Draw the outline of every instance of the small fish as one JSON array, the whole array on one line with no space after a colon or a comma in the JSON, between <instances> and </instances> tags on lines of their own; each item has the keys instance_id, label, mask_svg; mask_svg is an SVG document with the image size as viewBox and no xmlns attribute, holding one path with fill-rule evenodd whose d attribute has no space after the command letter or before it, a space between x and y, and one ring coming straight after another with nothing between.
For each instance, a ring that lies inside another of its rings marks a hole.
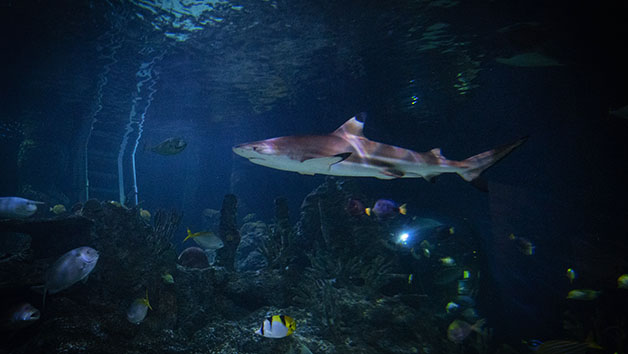
<instances>
[{"instance_id":1,"label":"small fish","mask_svg":"<svg viewBox=\"0 0 628 354\"><path fill-rule=\"evenodd\" d=\"M617 278L618 288L628 289L628 274L624 274L620 276Z\"/></svg>"},{"instance_id":2,"label":"small fish","mask_svg":"<svg viewBox=\"0 0 628 354\"><path fill-rule=\"evenodd\" d=\"M448 302L446 306L446 311L447 313L451 313L459 309L459 307L461 306L454 302Z\"/></svg>"},{"instance_id":3,"label":"small fish","mask_svg":"<svg viewBox=\"0 0 628 354\"><path fill-rule=\"evenodd\" d=\"M440 263L444 266L451 267L456 265L456 263L454 259L450 257L443 257L445 258L440 258Z\"/></svg>"},{"instance_id":4,"label":"small fish","mask_svg":"<svg viewBox=\"0 0 628 354\"><path fill-rule=\"evenodd\" d=\"M411 285L413 281L413 274L410 274L408 277L408 285Z\"/></svg>"},{"instance_id":5,"label":"small fish","mask_svg":"<svg viewBox=\"0 0 628 354\"><path fill-rule=\"evenodd\" d=\"M166 156L170 155L174 155L179 153L183 151L187 146L187 142L183 139L179 137L171 137L154 146L149 148L149 150L155 153Z\"/></svg>"},{"instance_id":6,"label":"small fish","mask_svg":"<svg viewBox=\"0 0 628 354\"><path fill-rule=\"evenodd\" d=\"M43 304L45 304L46 293L53 294L68 288L81 280L85 281L94 268L99 258L99 254L95 249L88 247L79 247L68 252L61 256L47 271L45 277L44 293Z\"/></svg>"},{"instance_id":7,"label":"small fish","mask_svg":"<svg viewBox=\"0 0 628 354\"><path fill-rule=\"evenodd\" d=\"M464 321L460 320L455 320L450 324L448 328L447 335L449 340L455 343L461 343L473 331L481 333L481 327L485 324L485 319L479 319L476 323L472 325Z\"/></svg>"},{"instance_id":8,"label":"small fish","mask_svg":"<svg viewBox=\"0 0 628 354\"><path fill-rule=\"evenodd\" d=\"M140 216L144 221L149 222L150 222L151 218L151 213L147 210L140 208Z\"/></svg>"},{"instance_id":9,"label":"small fish","mask_svg":"<svg viewBox=\"0 0 628 354\"><path fill-rule=\"evenodd\" d=\"M126 207L122 204L120 202L111 200L112 201L109 201L110 204L119 208L125 208L126 210Z\"/></svg>"},{"instance_id":10,"label":"small fish","mask_svg":"<svg viewBox=\"0 0 628 354\"><path fill-rule=\"evenodd\" d=\"M53 214L59 215L64 213L67 211L64 205L60 204L58 204L53 207L50 208L49 211L55 213Z\"/></svg>"},{"instance_id":11,"label":"small fish","mask_svg":"<svg viewBox=\"0 0 628 354\"><path fill-rule=\"evenodd\" d=\"M436 227L435 227L433 231L433 235L434 233L438 239L446 239L451 236L455 234L455 228L451 226L445 225L440 225Z\"/></svg>"},{"instance_id":12,"label":"small fish","mask_svg":"<svg viewBox=\"0 0 628 354\"><path fill-rule=\"evenodd\" d=\"M7 330L15 330L23 328L28 326L40 319L40 311L29 303L22 303L10 308L2 319L1 328Z\"/></svg>"},{"instance_id":13,"label":"small fish","mask_svg":"<svg viewBox=\"0 0 628 354\"><path fill-rule=\"evenodd\" d=\"M263 324L261 326L255 333L261 335L265 337L274 338L282 338L291 335L296 329L296 323L292 317L281 315L275 315L264 320Z\"/></svg>"},{"instance_id":14,"label":"small fish","mask_svg":"<svg viewBox=\"0 0 628 354\"><path fill-rule=\"evenodd\" d=\"M568 268L566 272L566 275L570 282L571 285L573 282L577 277L577 273L572 268Z\"/></svg>"},{"instance_id":15,"label":"small fish","mask_svg":"<svg viewBox=\"0 0 628 354\"><path fill-rule=\"evenodd\" d=\"M566 298L568 299L589 301L596 299L600 294L602 292L588 289L576 289L569 291L569 292Z\"/></svg>"},{"instance_id":16,"label":"small fish","mask_svg":"<svg viewBox=\"0 0 628 354\"><path fill-rule=\"evenodd\" d=\"M29 200L24 198L16 197L0 197L0 217L11 218L26 218L33 215L37 210L37 205L45 204L46 203L35 201Z\"/></svg>"},{"instance_id":17,"label":"small fish","mask_svg":"<svg viewBox=\"0 0 628 354\"><path fill-rule=\"evenodd\" d=\"M431 256L431 250L433 247L428 240L423 240L419 245L420 249L422 250L424 255L426 258L430 258Z\"/></svg>"},{"instance_id":18,"label":"small fish","mask_svg":"<svg viewBox=\"0 0 628 354\"><path fill-rule=\"evenodd\" d=\"M172 284L174 283L174 279L172 275L169 273L168 272L164 272L161 276L162 279L164 283L168 284Z\"/></svg>"},{"instance_id":19,"label":"small fish","mask_svg":"<svg viewBox=\"0 0 628 354\"><path fill-rule=\"evenodd\" d=\"M189 239L192 238L201 248L206 249L216 250L224 247L224 244L220 237L216 236L213 232L200 232L192 233L188 227L187 232L187 237L182 241L184 242Z\"/></svg>"},{"instance_id":20,"label":"small fish","mask_svg":"<svg viewBox=\"0 0 628 354\"><path fill-rule=\"evenodd\" d=\"M364 205L360 200L352 198L349 198L349 199L346 206L345 207L346 212L350 215L353 216L359 216L364 214L365 213L365 209Z\"/></svg>"},{"instance_id":21,"label":"small fish","mask_svg":"<svg viewBox=\"0 0 628 354\"><path fill-rule=\"evenodd\" d=\"M517 247L522 254L529 256L533 255L535 252L535 246L531 241L527 239L522 237L518 237L511 233L509 236L510 240L514 241Z\"/></svg>"},{"instance_id":22,"label":"small fish","mask_svg":"<svg viewBox=\"0 0 628 354\"><path fill-rule=\"evenodd\" d=\"M153 310L149 302L147 289L145 298L139 298L134 300L127 310L127 320L132 323L137 324L141 323L145 318L147 314L148 309Z\"/></svg>"},{"instance_id":23,"label":"small fish","mask_svg":"<svg viewBox=\"0 0 628 354\"><path fill-rule=\"evenodd\" d=\"M400 205L400 206L395 202L391 200L383 199L378 199L372 208L366 208L365 213L370 216L373 214L377 217L380 218L391 216L398 214L406 215L407 211L406 204Z\"/></svg>"}]
</instances>

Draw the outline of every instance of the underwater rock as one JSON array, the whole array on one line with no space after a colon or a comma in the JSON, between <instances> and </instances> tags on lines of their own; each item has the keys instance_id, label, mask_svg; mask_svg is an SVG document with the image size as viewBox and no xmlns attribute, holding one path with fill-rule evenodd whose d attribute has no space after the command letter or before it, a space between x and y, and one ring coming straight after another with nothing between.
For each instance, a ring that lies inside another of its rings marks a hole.
<instances>
[{"instance_id":1,"label":"underwater rock","mask_svg":"<svg viewBox=\"0 0 628 354\"><path fill-rule=\"evenodd\" d=\"M250 222L243 225L240 230L241 240L236 251L235 260L235 267L237 271L253 271L261 269L267 266L268 263L265 257L260 253L258 249L263 246L264 241L268 239L268 228L266 224L260 221L258 222Z\"/></svg>"},{"instance_id":2,"label":"underwater rock","mask_svg":"<svg viewBox=\"0 0 628 354\"><path fill-rule=\"evenodd\" d=\"M270 305L277 306L285 306L287 302L287 292L285 279L279 270L275 270L264 272L251 272L231 273L227 283L221 292L229 300L233 307L242 309L244 314L254 311L261 307Z\"/></svg>"},{"instance_id":3,"label":"underwater rock","mask_svg":"<svg viewBox=\"0 0 628 354\"><path fill-rule=\"evenodd\" d=\"M83 204L79 202L76 202L70 209L71 213L76 213L83 209Z\"/></svg>"},{"instance_id":4,"label":"underwater rock","mask_svg":"<svg viewBox=\"0 0 628 354\"><path fill-rule=\"evenodd\" d=\"M200 269L209 267L209 262L206 254L204 250L198 247L188 247L181 252L178 257L178 263L185 267Z\"/></svg>"},{"instance_id":5,"label":"underwater rock","mask_svg":"<svg viewBox=\"0 0 628 354\"><path fill-rule=\"evenodd\" d=\"M81 214L88 216L86 217L95 216L102 211L102 207L100 202L95 199L91 199L86 201L82 207Z\"/></svg>"},{"instance_id":6,"label":"underwater rock","mask_svg":"<svg viewBox=\"0 0 628 354\"><path fill-rule=\"evenodd\" d=\"M224 241L224 247L217 252L217 261L218 265L226 267L229 270L235 270L235 254L240 241L240 234L237 228L237 223L236 219L237 213L237 199L235 195L231 194L226 194L223 200L221 211L219 230L219 237Z\"/></svg>"},{"instance_id":7,"label":"underwater rock","mask_svg":"<svg viewBox=\"0 0 628 354\"><path fill-rule=\"evenodd\" d=\"M31 220L0 220L0 233L9 232L14 232L31 235L31 251L35 258L44 258L62 254L69 249L78 247L84 245L80 240L85 238L89 238L90 231L94 223L92 220L78 215L67 215L69 216Z\"/></svg>"}]
</instances>

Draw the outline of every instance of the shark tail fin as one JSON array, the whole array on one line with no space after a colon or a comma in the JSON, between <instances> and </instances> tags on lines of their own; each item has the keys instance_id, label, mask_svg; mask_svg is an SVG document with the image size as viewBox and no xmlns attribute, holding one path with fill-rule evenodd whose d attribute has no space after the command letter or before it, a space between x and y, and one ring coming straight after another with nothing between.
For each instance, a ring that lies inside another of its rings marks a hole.
<instances>
[{"instance_id":1,"label":"shark tail fin","mask_svg":"<svg viewBox=\"0 0 628 354\"><path fill-rule=\"evenodd\" d=\"M502 159L515 149L526 141L528 137L527 136L517 140L513 143L501 146L492 150L487 151L468 158L460 162L461 166L464 169L458 173L463 179L470 182L477 178L481 173Z\"/></svg>"}]
</instances>

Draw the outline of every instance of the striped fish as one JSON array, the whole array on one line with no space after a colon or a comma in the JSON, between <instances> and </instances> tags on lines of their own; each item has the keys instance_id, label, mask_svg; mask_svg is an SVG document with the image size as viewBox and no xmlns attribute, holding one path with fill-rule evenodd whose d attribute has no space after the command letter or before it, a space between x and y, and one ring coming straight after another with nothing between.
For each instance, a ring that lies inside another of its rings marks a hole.
<instances>
[{"instance_id":1,"label":"striped fish","mask_svg":"<svg viewBox=\"0 0 628 354\"><path fill-rule=\"evenodd\" d=\"M296 323L292 317L281 315L276 315L266 319L261 326L255 333L261 335L265 337L274 338L282 338L291 335L296 329Z\"/></svg>"}]
</instances>

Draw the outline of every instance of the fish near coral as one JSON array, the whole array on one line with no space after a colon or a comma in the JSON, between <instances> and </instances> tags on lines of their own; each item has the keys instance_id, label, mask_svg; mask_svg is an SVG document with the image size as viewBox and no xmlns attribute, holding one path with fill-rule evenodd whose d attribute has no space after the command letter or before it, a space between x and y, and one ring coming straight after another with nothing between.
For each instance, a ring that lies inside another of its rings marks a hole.
<instances>
[{"instance_id":1,"label":"fish near coral","mask_svg":"<svg viewBox=\"0 0 628 354\"><path fill-rule=\"evenodd\" d=\"M142 322L145 318L147 314L148 309L153 310L149 302L147 290L146 289L146 294L144 298L139 298L133 301L127 310L127 320L134 324L138 324Z\"/></svg>"},{"instance_id":2,"label":"fish near coral","mask_svg":"<svg viewBox=\"0 0 628 354\"><path fill-rule=\"evenodd\" d=\"M448 302L446 306L446 313L451 313L458 310L460 306L457 303L453 302Z\"/></svg>"},{"instance_id":3,"label":"fish near coral","mask_svg":"<svg viewBox=\"0 0 628 354\"><path fill-rule=\"evenodd\" d=\"M455 343L461 343L470 333L474 331L481 334L481 327L485 324L485 319L479 319L476 323L472 325L464 321L460 320L455 320L450 324L448 328L447 335L449 340Z\"/></svg>"},{"instance_id":4,"label":"fish near coral","mask_svg":"<svg viewBox=\"0 0 628 354\"><path fill-rule=\"evenodd\" d=\"M164 283L168 284L172 284L174 283L174 279L172 275L169 273L168 272L164 272L161 276L162 279Z\"/></svg>"},{"instance_id":5,"label":"fish near coral","mask_svg":"<svg viewBox=\"0 0 628 354\"><path fill-rule=\"evenodd\" d=\"M512 241L514 241L517 248L521 253L527 256L531 256L534 255L536 247L531 241L526 238L522 237L518 237L511 233L508 237Z\"/></svg>"},{"instance_id":6,"label":"fish near coral","mask_svg":"<svg viewBox=\"0 0 628 354\"><path fill-rule=\"evenodd\" d=\"M64 213L67 211L64 205L60 204L57 204L48 210L56 215L59 215Z\"/></svg>"},{"instance_id":7,"label":"fish near coral","mask_svg":"<svg viewBox=\"0 0 628 354\"><path fill-rule=\"evenodd\" d=\"M187 232L187 237L182 241L184 242L189 239L192 238L201 248L206 249L216 250L224 247L224 244L221 238L217 236L212 232L200 232L192 233L188 227Z\"/></svg>"},{"instance_id":8,"label":"fish near coral","mask_svg":"<svg viewBox=\"0 0 628 354\"><path fill-rule=\"evenodd\" d=\"M576 278L577 278L577 274L573 268L568 268L566 272L566 277L569 279L570 283L571 285Z\"/></svg>"},{"instance_id":9,"label":"fish near coral","mask_svg":"<svg viewBox=\"0 0 628 354\"><path fill-rule=\"evenodd\" d=\"M407 212L406 205L407 204L399 205L395 202L391 200L383 199L378 199L372 208L366 208L365 211L367 215L371 216L372 214L379 218L391 216L398 214L406 215Z\"/></svg>"},{"instance_id":10,"label":"fish near coral","mask_svg":"<svg viewBox=\"0 0 628 354\"><path fill-rule=\"evenodd\" d=\"M29 303L22 303L15 306L11 307L5 314L2 318L1 328L5 330L15 330L23 328L28 326L40 319L40 311Z\"/></svg>"},{"instance_id":11,"label":"fish near coral","mask_svg":"<svg viewBox=\"0 0 628 354\"><path fill-rule=\"evenodd\" d=\"M261 326L255 333L269 338L282 338L291 335L296 329L296 323L293 318L283 315L275 315L264 320Z\"/></svg>"},{"instance_id":12,"label":"fish near coral","mask_svg":"<svg viewBox=\"0 0 628 354\"><path fill-rule=\"evenodd\" d=\"M81 280L85 281L94 268L99 258L99 254L95 249L88 247L79 247L68 252L61 256L48 270L45 275L44 296L43 304L47 293L53 294L68 288Z\"/></svg>"},{"instance_id":13,"label":"fish near coral","mask_svg":"<svg viewBox=\"0 0 628 354\"><path fill-rule=\"evenodd\" d=\"M442 265L448 267L452 267L456 265L456 264L455 260L451 257L444 257L439 260Z\"/></svg>"},{"instance_id":14,"label":"fish near coral","mask_svg":"<svg viewBox=\"0 0 628 354\"><path fill-rule=\"evenodd\" d=\"M46 203L35 201L29 200L24 198L16 197L0 197L0 217L13 218L26 218L33 215L37 210L37 205L45 204Z\"/></svg>"},{"instance_id":15,"label":"fish near coral","mask_svg":"<svg viewBox=\"0 0 628 354\"><path fill-rule=\"evenodd\" d=\"M567 299L588 301L596 299L601 293L600 291L596 291L588 289L575 289L568 292Z\"/></svg>"},{"instance_id":16,"label":"fish near coral","mask_svg":"<svg viewBox=\"0 0 628 354\"><path fill-rule=\"evenodd\" d=\"M150 222L151 218L151 213L147 210L140 208L140 216L144 221L149 222Z\"/></svg>"}]
</instances>

